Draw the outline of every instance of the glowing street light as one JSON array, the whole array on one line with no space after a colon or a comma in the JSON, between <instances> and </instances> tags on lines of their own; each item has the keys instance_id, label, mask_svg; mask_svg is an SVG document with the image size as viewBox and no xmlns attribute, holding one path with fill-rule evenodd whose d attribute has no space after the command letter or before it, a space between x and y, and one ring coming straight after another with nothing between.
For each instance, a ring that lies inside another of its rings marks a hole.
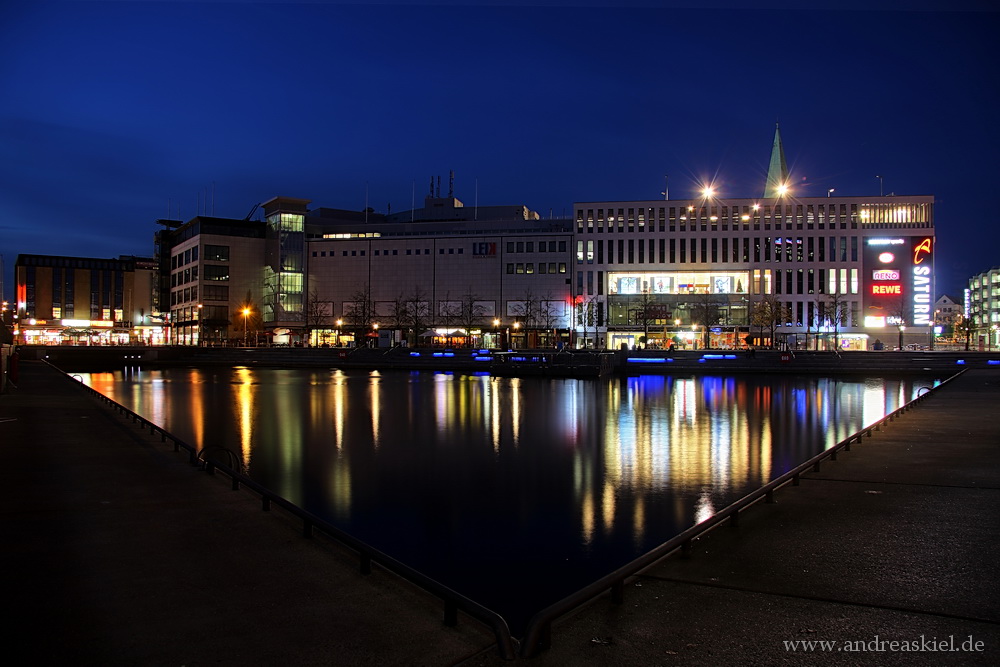
<instances>
[{"instance_id":1,"label":"glowing street light","mask_svg":"<svg viewBox=\"0 0 1000 667\"><path fill-rule=\"evenodd\" d=\"M244 317L244 325L245 323L244 332L244 346L246 347L248 344L248 317L251 312L250 308L245 308L241 311Z\"/></svg>"}]
</instances>

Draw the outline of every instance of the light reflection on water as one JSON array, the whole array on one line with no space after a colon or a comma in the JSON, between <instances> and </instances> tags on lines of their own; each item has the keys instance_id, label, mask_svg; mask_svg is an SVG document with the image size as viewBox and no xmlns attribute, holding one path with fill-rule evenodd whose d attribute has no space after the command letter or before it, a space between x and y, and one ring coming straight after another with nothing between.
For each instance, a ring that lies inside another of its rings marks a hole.
<instances>
[{"instance_id":1,"label":"light reflection on water","mask_svg":"<svg viewBox=\"0 0 1000 667\"><path fill-rule=\"evenodd\" d=\"M234 368L133 371L84 375L85 382L197 447L222 446L238 454L255 481L503 614L516 631L534 612L644 552L912 399L930 381L906 379L837 380L820 378L690 377L644 376L595 381L545 378L497 378L486 375Z\"/></svg>"}]
</instances>

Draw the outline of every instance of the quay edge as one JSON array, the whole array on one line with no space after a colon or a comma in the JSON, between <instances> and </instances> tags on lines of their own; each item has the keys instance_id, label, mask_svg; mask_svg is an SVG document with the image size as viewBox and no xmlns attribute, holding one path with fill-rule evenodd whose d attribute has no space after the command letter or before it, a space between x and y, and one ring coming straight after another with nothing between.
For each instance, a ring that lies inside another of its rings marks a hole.
<instances>
[{"instance_id":1,"label":"quay edge","mask_svg":"<svg viewBox=\"0 0 1000 667\"><path fill-rule=\"evenodd\" d=\"M949 376L964 369L1000 366L1000 352L956 351L913 352L904 351L866 352L791 352L768 350L699 350L695 351L625 350L601 352L540 349L494 350L423 348L237 348L174 346L170 347L124 347L21 346L18 352L21 359L47 360L65 371L105 370L134 367L144 368L233 366L386 370L422 370L516 376L596 377L609 375L774 373L785 374L860 375L885 374L935 374Z\"/></svg>"}]
</instances>

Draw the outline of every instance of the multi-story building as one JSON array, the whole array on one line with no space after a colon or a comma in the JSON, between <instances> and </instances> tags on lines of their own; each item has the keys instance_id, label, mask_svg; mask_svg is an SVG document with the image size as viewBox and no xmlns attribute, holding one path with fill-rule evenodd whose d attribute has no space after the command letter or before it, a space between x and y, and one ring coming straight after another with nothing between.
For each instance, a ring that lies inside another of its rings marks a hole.
<instances>
[{"instance_id":1,"label":"multi-story building","mask_svg":"<svg viewBox=\"0 0 1000 667\"><path fill-rule=\"evenodd\" d=\"M522 206L466 207L458 198L428 195L423 208L383 217L369 213L364 221L355 213L318 208L306 219L308 272L310 334L314 343L343 343L345 338L357 344L363 336L379 337L383 344L401 343L460 342L492 346L506 344L551 346L570 341L571 312L569 274L573 233L569 219L546 219Z\"/></svg>"},{"instance_id":2,"label":"multi-story building","mask_svg":"<svg viewBox=\"0 0 1000 667\"><path fill-rule=\"evenodd\" d=\"M163 329L154 317L153 298L157 262L151 259L132 257L109 259L20 254L15 263L16 300L14 313L17 327L17 341L26 344L159 344L163 342Z\"/></svg>"},{"instance_id":3,"label":"multi-story building","mask_svg":"<svg viewBox=\"0 0 1000 667\"><path fill-rule=\"evenodd\" d=\"M570 220L544 220L524 206L465 207L459 199L430 194L423 208L392 215L324 208L308 210L309 200L277 196L261 205L265 221L197 217L189 222L159 221L166 228L155 235L161 265L161 302L169 304L170 342L177 344L215 343L252 337L255 342L328 344L397 343L459 342L497 345L504 341L547 345L569 341L570 309L568 275L572 234Z\"/></svg>"},{"instance_id":4,"label":"multi-story building","mask_svg":"<svg viewBox=\"0 0 1000 667\"><path fill-rule=\"evenodd\" d=\"M780 136L776 129L768 177L758 198L720 198L707 187L701 196L685 200L600 201L576 203L572 219L545 219L523 206L466 207L450 190L445 198L432 186L422 208L390 214L309 207L310 200L278 196L262 204L263 220L234 219L199 216L187 222L164 220L155 240L160 278L148 314L162 317L164 341L178 345L240 341L323 344L469 343L482 345L716 347L777 344L810 349L860 349L910 340L929 342L935 321L933 196L825 197L801 197L791 188ZM64 306L54 301L42 304L47 322ZM123 314L100 320L120 323L137 319Z\"/></svg>"},{"instance_id":5,"label":"multi-story building","mask_svg":"<svg viewBox=\"0 0 1000 667\"><path fill-rule=\"evenodd\" d=\"M978 343L979 347L987 349L1000 349L1000 267L993 267L987 271L979 274L969 280L969 287L966 293L967 300L966 309L971 322L971 338Z\"/></svg>"},{"instance_id":6,"label":"multi-story building","mask_svg":"<svg viewBox=\"0 0 1000 667\"><path fill-rule=\"evenodd\" d=\"M159 305L166 314L167 338L170 344L196 344L210 341L214 343L240 338L240 334L259 331L260 305L263 292L263 269L266 253L266 224L260 221L198 216L186 223L175 221L158 221L166 228L156 233L157 254L160 262Z\"/></svg>"},{"instance_id":7,"label":"multi-story building","mask_svg":"<svg viewBox=\"0 0 1000 667\"><path fill-rule=\"evenodd\" d=\"M865 349L870 341L894 342L907 329L930 338L934 297L933 251L934 247L933 196L837 197L798 197L789 186L780 138L777 132L764 198L721 199L707 187L702 197L686 200L608 201L577 203L574 208L575 234L574 298L577 305L577 327L582 333L586 322L593 322L597 345L627 345L739 347L746 342L787 344L791 347Z\"/></svg>"}]
</instances>

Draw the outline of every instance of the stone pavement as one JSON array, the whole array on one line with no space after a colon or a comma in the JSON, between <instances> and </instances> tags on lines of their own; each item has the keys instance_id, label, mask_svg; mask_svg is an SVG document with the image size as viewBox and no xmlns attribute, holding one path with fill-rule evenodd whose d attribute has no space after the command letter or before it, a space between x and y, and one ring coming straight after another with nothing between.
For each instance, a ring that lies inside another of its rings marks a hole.
<instances>
[{"instance_id":1,"label":"stone pavement","mask_svg":"<svg viewBox=\"0 0 1000 667\"><path fill-rule=\"evenodd\" d=\"M322 538L303 539L299 524L281 510L263 512L254 493L231 491L226 477L209 476L40 362L25 362L17 388L0 397L0 468L4 473L3 547L6 659L7 664L142 665L500 665L492 632L462 614L456 627L443 626L441 602L377 567L370 576L359 575L357 557ZM1000 656L1000 369L969 371L862 444L776 494L774 504L760 504L742 513L739 529L724 525L698 540L689 558L671 557L628 583L623 605L601 598L553 625L551 648L524 662L543 665L768 665L813 662L842 665L998 664Z\"/></svg>"}]
</instances>

